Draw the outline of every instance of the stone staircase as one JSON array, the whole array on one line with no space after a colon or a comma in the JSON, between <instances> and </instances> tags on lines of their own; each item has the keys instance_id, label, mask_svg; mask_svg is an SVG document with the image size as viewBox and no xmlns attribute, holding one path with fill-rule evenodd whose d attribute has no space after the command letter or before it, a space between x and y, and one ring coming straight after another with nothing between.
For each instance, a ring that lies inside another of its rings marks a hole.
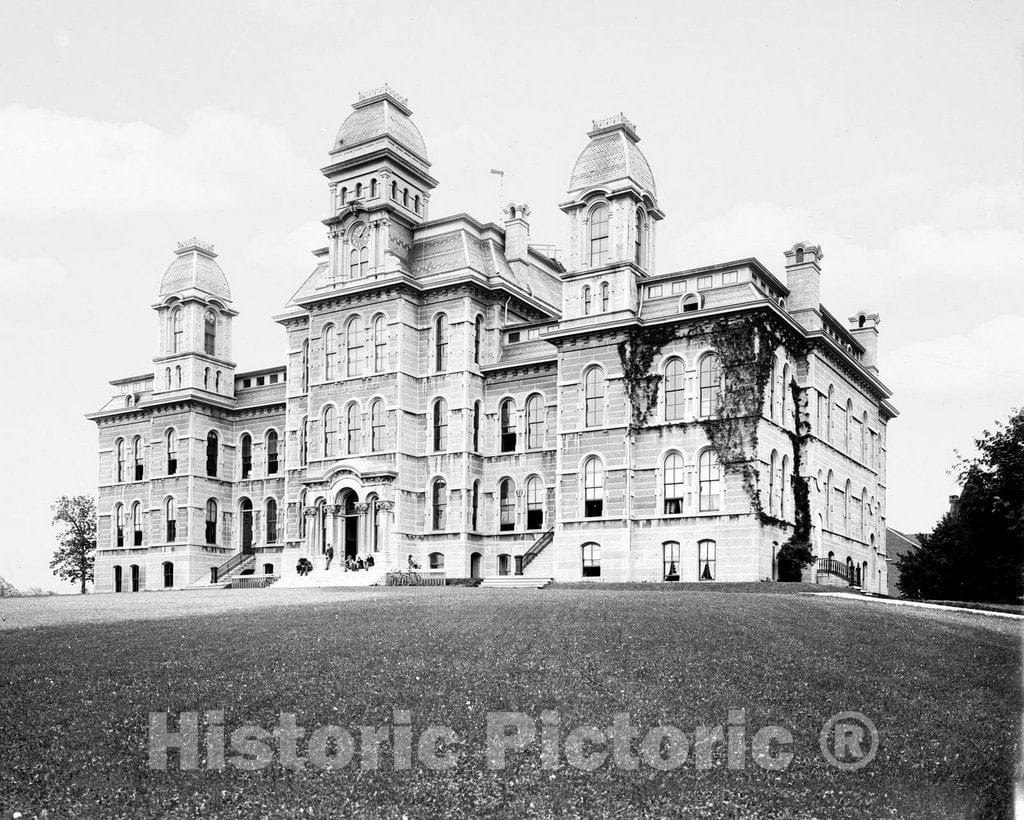
<instances>
[{"instance_id":1,"label":"stone staircase","mask_svg":"<svg viewBox=\"0 0 1024 820\"><path fill-rule=\"evenodd\" d=\"M329 570L324 569L324 562L322 558L314 562L314 569L307 575L299 575L293 566L285 567L285 572L280 580L275 584L275 588L319 588L342 587L366 587L384 584L384 580L387 570L381 563L371 568L357 571L346 571L343 564L335 562Z\"/></svg>"}]
</instances>

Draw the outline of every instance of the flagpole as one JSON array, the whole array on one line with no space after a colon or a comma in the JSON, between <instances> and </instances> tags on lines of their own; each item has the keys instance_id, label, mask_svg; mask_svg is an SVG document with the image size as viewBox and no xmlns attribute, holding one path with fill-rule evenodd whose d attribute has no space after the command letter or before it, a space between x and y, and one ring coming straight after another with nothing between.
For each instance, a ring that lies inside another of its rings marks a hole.
<instances>
[{"instance_id":1,"label":"flagpole","mask_svg":"<svg viewBox=\"0 0 1024 820\"><path fill-rule=\"evenodd\" d=\"M502 170L491 168L490 173L498 177L498 220L500 224L502 217L504 204L503 199L503 185L504 171Z\"/></svg>"}]
</instances>

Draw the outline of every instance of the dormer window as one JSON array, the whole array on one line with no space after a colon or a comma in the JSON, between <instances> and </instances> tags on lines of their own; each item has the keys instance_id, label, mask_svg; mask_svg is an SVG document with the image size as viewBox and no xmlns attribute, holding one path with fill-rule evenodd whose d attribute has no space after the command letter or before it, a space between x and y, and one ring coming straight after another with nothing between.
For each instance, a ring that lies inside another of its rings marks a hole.
<instances>
[{"instance_id":1,"label":"dormer window","mask_svg":"<svg viewBox=\"0 0 1024 820\"><path fill-rule=\"evenodd\" d=\"M684 295L681 301L681 310L683 313L696 311L700 309L701 305L701 299L699 295L693 293Z\"/></svg>"},{"instance_id":2,"label":"dormer window","mask_svg":"<svg viewBox=\"0 0 1024 820\"><path fill-rule=\"evenodd\" d=\"M606 205L600 204L591 211L590 218L590 267L598 267L607 263L609 255L609 211Z\"/></svg>"}]
</instances>

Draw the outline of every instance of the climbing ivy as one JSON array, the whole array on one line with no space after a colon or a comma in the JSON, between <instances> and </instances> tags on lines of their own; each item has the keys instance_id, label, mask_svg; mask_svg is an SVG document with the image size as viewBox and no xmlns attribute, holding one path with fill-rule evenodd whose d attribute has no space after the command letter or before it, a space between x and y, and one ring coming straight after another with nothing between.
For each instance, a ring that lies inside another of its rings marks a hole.
<instances>
[{"instance_id":1,"label":"climbing ivy","mask_svg":"<svg viewBox=\"0 0 1024 820\"><path fill-rule=\"evenodd\" d=\"M788 527L788 523L764 511L759 492L760 475L757 465L759 423L763 412L766 388L771 377L774 352L781 344L798 356L804 352L804 341L790 329L772 321L767 314L748 314L696 323L684 329L668 326L641 327L629 330L618 347L626 395L631 405L630 436L644 429L656 407L662 375L651 370L654 360L665 345L677 338L696 339L706 337L712 352L717 355L722 379L716 408L710 417L699 421L723 469L739 476L760 523ZM806 479L801 476L803 449L810 431L797 382L793 379L784 388L791 389L796 415L796 431L785 431L793 443L793 470L794 522L792 535L780 549L778 557L782 580L799 579L801 567L811 562L809 492Z\"/></svg>"}]
</instances>

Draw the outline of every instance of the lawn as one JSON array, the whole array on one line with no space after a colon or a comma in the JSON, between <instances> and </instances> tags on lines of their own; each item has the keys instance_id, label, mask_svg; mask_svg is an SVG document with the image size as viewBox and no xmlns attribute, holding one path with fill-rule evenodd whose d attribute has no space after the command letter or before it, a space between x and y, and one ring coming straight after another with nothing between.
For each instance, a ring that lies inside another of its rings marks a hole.
<instances>
[{"instance_id":1,"label":"lawn","mask_svg":"<svg viewBox=\"0 0 1024 820\"><path fill-rule=\"evenodd\" d=\"M0 814L99 817L557 816L818 817L996 817L1008 814L1021 708L1019 622L964 613L920 610L792 594L644 589L493 590L465 588L143 594L2 604L0 637ZM173 752L166 772L148 767L148 713L223 710L227 731L248 723L272 730L284 711L309 731L328 725L349 728L392 725L396 708L410 710L414 741L429 723L450 727L460 738L456 768L396 770L386 742L378 769L363 771L357 758L346 768L289 770L275 762L260 770L182 771ZM775 724L792 733L792 762L784 771L765 771L747 750L742 770L726 766L726 743L714 748L711 769L699 768L694 753L677 769L662 772L643 762L635 772L605 765L595 771L544 768L537 748L512 756L504 770L486 768L486 713L523 712L536 722L544 710L558 710L562 735L586 723L607 729L618 712L643 731L667 723L692 736L698 726L726 725L729 710L745 709L746 747L759 728ZM842 772L824 760L818 734L827 718L846 709L861 712L878 727L878 756L860 771Z\"/></svg>"}]
</instances>

